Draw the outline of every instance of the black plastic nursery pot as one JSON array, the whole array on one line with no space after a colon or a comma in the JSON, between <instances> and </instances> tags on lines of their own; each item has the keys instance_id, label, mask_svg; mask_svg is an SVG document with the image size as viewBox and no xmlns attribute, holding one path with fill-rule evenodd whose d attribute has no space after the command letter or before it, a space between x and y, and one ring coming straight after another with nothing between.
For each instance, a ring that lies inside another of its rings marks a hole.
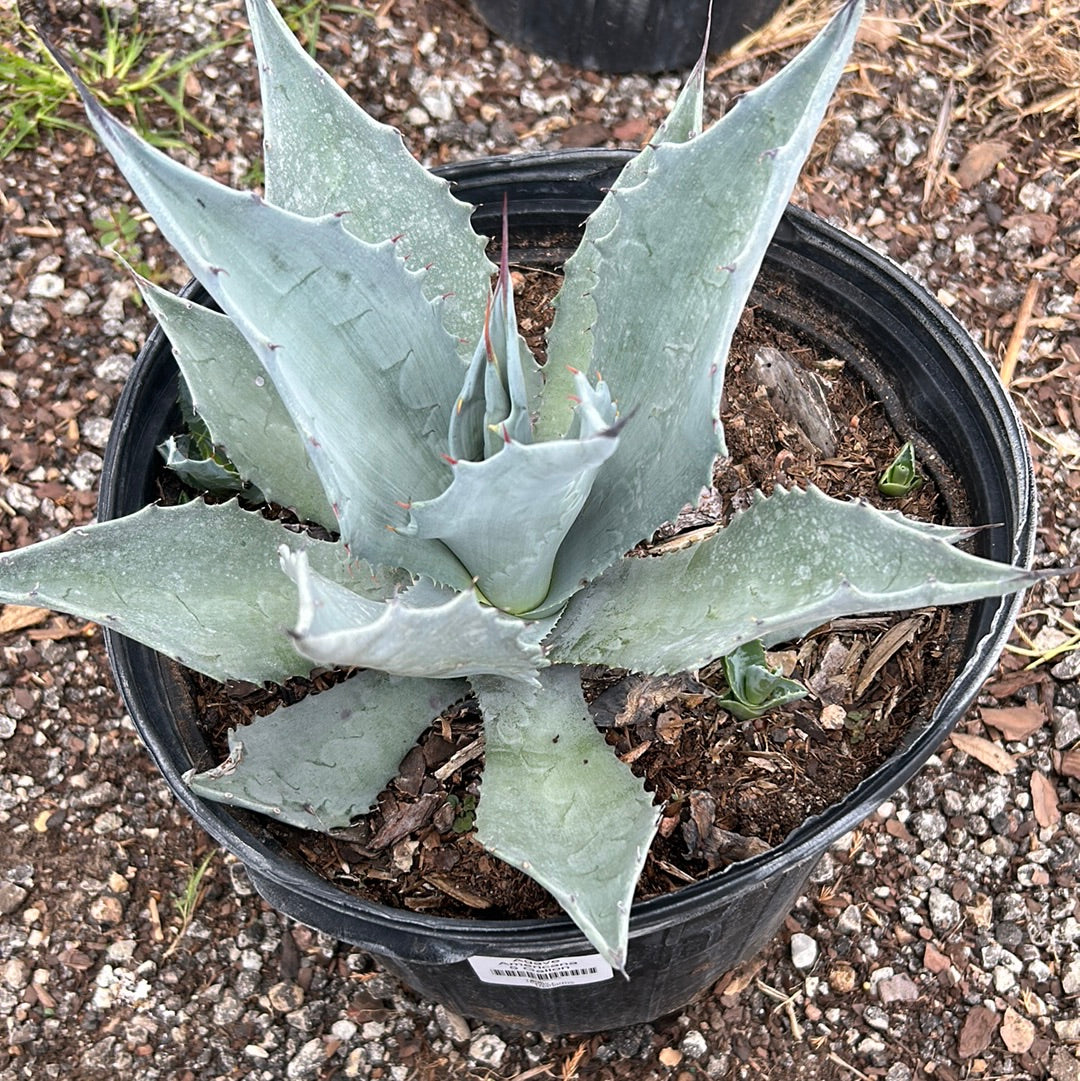
<instances>
[{"instance_id":1,"label":"black plastic nursery pot","mask_svg":"<svg viewBox=\"0 0 1080 1081\"><path fill-rule=\"evenodd\" d=\"M542 55L588 69L613 73L639 72L646 73L690 68L700 55L709 13L709 0L511 0L471 0L478 14L498 35ZM708 51L716 53L727 49L764 24L778 9L782 0L713 0Z\"/></svg>"},{"instance_id":2,"label":"black plastic nursery pot","mask_svg":"<svg viewBox=\"0 0 1080 1081\"><path fill-rule=\"evenodd\" d=\"M177 797L206 832L245 864L257 889L272 906L319 930L369 951L415 990L464 1014L497 1023L553 1033L601 1030L649 1020L679 1008L770 941L829 844L856 826L915 774L946 737L996 663L1019 607L1018 596L973 604L964 665L932 714L913 725L902 747L843 800L799 827L777 847L667 895L636 904L632 910L627 976L612 975L568 918L507 922L449 919L364 902L320 877L283 850L257 815L200 800L181 781L187 769L211 766L183 670L154 651L108 631L106 640L118 685L142 739ZM923 464L944 463L961 479L973 522L993 524L974 538L979 555L1029 565L1036 530L1033 479L1023 431L995 373L955 320L925 291L875 252L805 212L790 209L772 242L754 301L796 326L812 308L824 315L813 332L830 352L855 365L887 408L900 435L916 441ZM473 203L478 231L496 234L504 192L508 193L514 259L559 263L569 254L563 245L610 186L628 155L617 151L585 151L480 160L444 170L461 197ZM130 513L156 498L161 466L155 447L177 424L177 374L169 344L156 328L140 355L117 408L102 479L100 514L103 519ZM554 235L555 247L539 246Z\"/></svg>"}]
</instances>

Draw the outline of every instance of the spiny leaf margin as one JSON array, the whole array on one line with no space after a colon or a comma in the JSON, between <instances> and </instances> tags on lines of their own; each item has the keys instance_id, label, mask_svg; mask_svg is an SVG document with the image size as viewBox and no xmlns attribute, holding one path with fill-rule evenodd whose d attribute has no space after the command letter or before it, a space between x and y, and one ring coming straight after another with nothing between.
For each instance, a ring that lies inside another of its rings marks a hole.
<instances>
[{"instance_id":1,"label":"spiny leaf margin","mask_svg":"<svg viewBox=\"0 0 1080 1081\"><path fill-rule=\"evenodd\" d=\"M480 673L494 673L509 679L535 682L537 668L546 663L539 642L551 623L533 623L504 615L501 611L481 603L472 589L458 593L421 581L385 602L372 602L312 569L305 552L281 547L282 568L299 590L299 616L291 633L297 651L320 665L371 667L401 677L455 678Z\"/></svg>"},{"instance_id":2,"label":"spiny leaf margin","mask_svg":"<svg viewBox=\"0 0 1080 1081\"><path fill-rule=\"evenodd\" d=\"M860 501L836 500L813 487L762 494L721 531L685 549L650 558L625 557L571 600L546 645L552 663L602 664L662 675L697 668L758 637L768 646L800 637L830 619L842 616L956 603L1015 592L1039 580L1041 573L984 559L951 547L961 531L913 522Z\"/></svg>"},{"instance_id":3,"label":"spiny leaf margin","mask_svg":"<svg viewBox=\"0 0 1080 1081\"><path fill-rule=\"evenodd\" d=\"M324 832L349 826L353 819L373 809L379 794L393 780L407 751L437 716L469 692L465 680L401 679L368 669L327 690L307 696L228 733L229 756L222 764L201 772L191 771L183 778L196 795L265 814L299 828Z\"/></svg>"},{"instance_id":4,"label":"spiny leaf margin","mask_svg":"<svg viewBox=\"0 0 1080 1081\"><path fill-rule=\"evenodd\" d=\"M350 560L343 547L289 531L281 524L240 508L235 500L214 506L195 500L172 507L149 506L132 515L75 529L38 545L0 554L0 601L52 608L118 631L214 679L280 683L295 676L308 676L313 664L295 650L286 631L296 617L297 589L279 569L277 550L285 542L298 549L325 575L377 597L387 595L389 584Z\"/></svg>"},{"instance_id":5,"label":"spiny leaf margin","mask_svg":"<svg viewBox=\"0 0 1080 1081\"><path fill-rule=\"evenodd\" d=\"M634 890L658 824L660 809L629 768L616 757L592 721L582 693L579 670L565 665L542 670L539 689L490 678L471 678L484 716L485 766L476 818L476 839L495 856L526 873L550 892L597 950L616 969L625 970L630 912Z\"/></svg>"},{"instance_id":6,"label":"spiny leaf margin","mask_svg":"<svg viewBox=\"0 0 1080 1081\"><path fill-rule=\"evenodd\" d=\"M594 239L596 263L588 304L596 306L590 376L601 373L627 423L618 454L602 469L556 560L550 594L537 615L556 609L579 588L698 497L711 480L711 466L723 443L718 406L729 344L767 249L846 62L863 8L862 0L850 0L817 37L781 71L746 96L717 123L697 137L683 142L664 142L646 152L646 168L632 187L615 186L600 207L606 232ZM672 207L698 207L694 215L673 214ZM549 365L561 365L562 357L551 355Z\"/></svg>"}]
</instances>

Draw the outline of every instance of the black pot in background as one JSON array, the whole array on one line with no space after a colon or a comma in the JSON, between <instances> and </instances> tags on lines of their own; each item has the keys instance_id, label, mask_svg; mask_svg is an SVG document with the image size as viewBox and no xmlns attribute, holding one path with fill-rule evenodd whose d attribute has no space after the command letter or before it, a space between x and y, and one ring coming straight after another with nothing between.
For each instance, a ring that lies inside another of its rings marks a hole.
<instances>
[{"instance_id":1,"label":"black pot in background","mask_svg":"<svg viewBox=\"0 0 1080 1081\"><path fill-rule=\"evenodd\" d=\"M257 889L272 906L337 938L365 948L416 990L469 1016L544 1032L582 1032L646 1021L678 1008L770 941L828 845L861 822L916 773L946 737L994 666L1019 607L1019 597L974 603L966 647L966 664L933 714L914 725L902 748L843 800L798 828L779 847L670 894L633 906L627 979L561 986L504 986L481 980L469 958L500 958L540 982L540 964L594 953L568 918L507 922L448 919L362 902L318 876L282 850L259 816L195 798L180 779L187 769L211 765L182 669L151 650L106 630L106 641L118 684L137 729L176 796L205 830L245 864ZM818 337L829 351L857 366L887 408L898 431L917 442L924 465L942 461L959 476L973 522L998 524L975 535L979 555L1029 564L1035 533L1034 488L1025 437L997 376L953 318L921 288L873 251L806 213L791 209L774 238L754 302ZM476 204L475 221L480 232L497 233L503 193L507 191L515 256L536 255L533 240L562 233L568 241L540 254L554 263L563 261L583 220L615 178L627 155L618 151L585 151L481 160L444 170L460 196ZM160 329L153 330L119 402L103 471L99 514L104 519L130 513L156 498L161 465L153 446L177 426L175 363Z\"/></svg>"},{"instance_id":2,"label":"black pot in background","mask_svg":"<svg viewBox=\"0 0 1080 1081\"><path fill-rule=\"evenodd\" d=\"M709 4L706 0L491 0L471 0L478 14L498 35L539 54L583 68L612 73L649 73L690 68L699 57L704 40ZM765 23L779 7L782 0L713 0L709 52L722 52Z\"/></svg>"}]
</instances>

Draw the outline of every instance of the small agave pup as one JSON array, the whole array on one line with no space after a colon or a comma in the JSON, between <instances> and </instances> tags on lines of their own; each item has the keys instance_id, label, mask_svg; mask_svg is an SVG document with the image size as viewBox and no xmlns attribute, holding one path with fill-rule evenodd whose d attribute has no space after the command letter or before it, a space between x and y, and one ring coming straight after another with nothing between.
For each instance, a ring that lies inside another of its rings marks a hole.
<instances>
[{"instance_id":1,"label":"small agave pup","mask_svg":"<svg viewBox=\"0 0 1080 1081\"><path fill-rule=\"evenodd\" d=\"M233 733L227 762L187 779L196 792L312 829L338 829L370 810L410 746L440 712L472 691L485 718L485 769L475 826L479 841L548 888L611 966L624 967L631 895L657 825L659 807L595 729L583 698L578 666L601 664L648 673L676 673L727 656L733 706L752 710L798 693L766 668L761 647L794 638L838 615L953 603L1022 589L1035 575L956 550L965 531L917 522L807 489L762 496L725 529L680 551L646 559L625 554L700 494L724 445L719 409L726 353L738 318L854 39L862 4L850 0L801 56L703 133L700 63L664 124L589 220L580 247L568 263L542 370L518 335L505 256L496 281L464 205L409 156L398 135L361 112L300 48L268 0L247 0L265 104L265 199L228 189L170 160L125 129L84 92L89 117L139 197L225 314L218 314L140 282L148 303L173 343L195 414L248 488L320 529L292 527L230 502L154 506L0 557L0 597L92 618L216 679L281 682L327 665L360 669L342 682ZM214 461L191 462L177 443L169 457L187 475L221 473Z\"/></svg>"}]
</instances>

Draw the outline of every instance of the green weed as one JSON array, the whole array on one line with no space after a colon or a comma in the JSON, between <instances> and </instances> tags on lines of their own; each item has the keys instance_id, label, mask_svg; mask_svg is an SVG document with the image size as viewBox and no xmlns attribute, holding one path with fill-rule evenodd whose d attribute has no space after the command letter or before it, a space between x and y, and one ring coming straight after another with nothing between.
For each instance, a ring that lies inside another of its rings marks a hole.
<instances>
[{"instance_id":1,"label":"green weed","mask_svg":"<svg viewBox=\"0 0 1080 1081\"><path fill-rule=\"evenodd\" d=\"M32 35L32 31L13 13L0 11L0 115L8 117L0 130L0 159L6 158L17 147L38 144L43 132L52 129L86 129L81 125L68 119L59 113L62 104L74 99L74 92L68 80Z\"/></svg>"},{"instance_id":2,"label":"green weed","mask_svg":"<svg viewBox=\"0 0 1080 1081\"><path fill-rule=\"evenodd\" d=\"M315 56L323 13L330 12L357 15L364 17L373 17L373 12L344 3L336 3L331 0L294 0L283 5L279 9L286 22L303 43L310 55Z\"/></svg>"},{"instance_id":3,"label":"green weed","mask_svg":"<svg viewBox=\"0 0 1080 1081\"><path fill-rule=\"evenodd\" d=\"M162 275L145 260L142 246L138 239L141 233L142 225L149 217L145 212L133 214L125 205L108 211L106 216L96 218L92 220L99 244L108 253L117 257L131 269L143 277L153 281L160 281ZM141 306L142 296L137 292L132 295L135 302Z\"/></svg>"},{"instance_id":4,"label":"green weed","mask_svg":"<svg viewBox=\"0 0 1080 1081\"><path fill-rule=\"evenodd\" d=\"M182 133L188 127L207 135L210 130L187 108L185 87L191 71L202 59L241 39L215 40L177 59L167 51L149 60L144 59L149 37L139 29L129 30L120 26L118 17L103 7L104 40L101 49L72 50L72 60L77 73L106 106L126 112L137 131L157 146L183 146ZM15 148L38 145L46 132L56 129L87 130L84 125L65 116L64 106L76 103L76 94L67 77L50 56L33 28L16 11L0 12L0 116L8 117L0 132L0 159L6 158ZM172 123L159 128L150 117L152 107L165 105L172 114Z\"/></svg>"},{"instance_id":5,"label":"green weed","mask_svg":"<svg viewBox=\"0 0 1080 1081\"><path fill-rule=\"evenodd\" d=\"M180 941L186 933L205 894L206 888L203 881L210 864L217 850L212 848L196 869L193 865L192 871L185 883L183 890L175 899L175 906L182 922L163 957L168 957L174 952Z\"/></svg>"}]
</instances>

